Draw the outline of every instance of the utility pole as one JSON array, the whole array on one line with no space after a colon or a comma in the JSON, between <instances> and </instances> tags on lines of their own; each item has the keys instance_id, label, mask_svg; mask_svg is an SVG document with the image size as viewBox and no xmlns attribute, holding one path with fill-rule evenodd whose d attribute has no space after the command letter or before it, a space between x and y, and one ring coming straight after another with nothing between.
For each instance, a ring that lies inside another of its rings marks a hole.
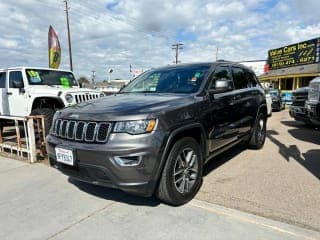
<instances>
[{"instance_id":1,"label":"utility pole","mask_svg":"<svg viewBox=\"0 0 320 240\"><path fill-rule=\"evenodd\" d=\"M174 63L177 64L181 61L178 60L179 50L183 49L182 45L183 47L183 44L181 43L175 43L177 44L172 44L172 49L175 50L175 59Z\"/></svg>"},{"instance_id":2,"label":"utility pole","mask_svg":"<svg viewBox=\"0 0 320 240\"><path fill-rule=\"evenodd\" d=\"M68 38L69 50L69 54L70 66L70 70L73 71L72 57L71 44L70 28L69 23L69 16L68 11L69 9L68 4L68 0L64 0L65 4L65 7L67 23Z\"/></svg>"},{"instance_id":3,"label":"utility pole","mask_svg":"<svg viewBox=\"0 0 320 240\"><path fill-rule=\"evenodd\" d=\"M92 85L96 84L95 83L95 72L97 71L92 70Z\"/></svg>"},{"instance_id":4,"label":"utility pole","mask_svg":"<svg viewBox=\"0 0 320 240\"><path fill-rule=\"evenodd\" d=\"M217 46L216 51L216 62L218 59L219 48Z\"/></svg>"}]
</instances>

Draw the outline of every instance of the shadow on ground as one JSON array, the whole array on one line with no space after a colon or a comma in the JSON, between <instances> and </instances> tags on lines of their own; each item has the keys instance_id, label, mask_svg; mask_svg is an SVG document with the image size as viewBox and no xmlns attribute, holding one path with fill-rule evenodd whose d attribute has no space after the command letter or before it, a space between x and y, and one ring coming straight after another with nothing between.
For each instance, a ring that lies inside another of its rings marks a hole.
<instances>
[{"instance_id":1,"label":"shadow on ground","mask_svg":"<svg viewBox=\"0 0 320 240\"><path fill-rule=\"evenodd\" d=\"M75 186L81 190L89 194L103 199L115 201L125 203L130 205L143 206L155 207L159 205L160 203L161 202L154 197L141 197L127 194L120 190L95 185L75 180L76 179L70 178L69 177L68 181Z\"/></svg>"},{"instance_id":2,"label":"shadow on ground","mask_svg":"<svg viewBox=\"0 0 320 240\"><path fill-rule=\"evenodd\" d=\"M230 149L223 153L222 153L215 157L209 160L205 165L203 169L203 176L207 176L211 172L216 169L218 168L230 160L235 157L243 151L247 149L246 148L244 145L240 144Z\"/></svg>"},{"instance_id":3,"label":"shadow on ground","mask_svg":"<svg viewBox=\"0 0 320 240\"><path fill-rule=\"evenodd\" d=\"M320 179L320 150L318 149L310 150L305 153L301 153L297 145L292 145L288 146L279 141L276 137L279 133L273 130L267 130L267 136L274 144L278 146L279 152L288 162L293 159L299 163L304 167L317 178ZM320 143L318 139L313 135L305 130L299 129L292 129L294 130L289 130L290 134L294 137L303 141L312 141L316 142L316 145Z\"/></svg>"}]
</instances>

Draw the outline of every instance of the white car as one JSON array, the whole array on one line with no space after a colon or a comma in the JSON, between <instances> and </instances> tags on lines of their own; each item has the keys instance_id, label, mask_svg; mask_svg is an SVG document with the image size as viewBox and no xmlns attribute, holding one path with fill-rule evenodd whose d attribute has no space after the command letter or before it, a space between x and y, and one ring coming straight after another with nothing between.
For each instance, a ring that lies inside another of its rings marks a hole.
<instances>
[{"instance_id":1,"label":"white car","mask_svg":"<svg viewBox=\"0 0 320 240\"><path fill-rule=\"evenodd\" d=\"M0 70L0 115L14 116L45 115L46 134L50 128L55 111L74 104L102 97L104 94L100 91L89 89L80 88L79 84L71 71L67 71L47 68L21 67L14 67L16 68L11 68ZM5 122L1 121L1 126L3 126Z\"/></svg>"},{"instance_id":2,"label":"white car","mask_svg":"<svg viewBox=\"0 0 320 240\"><path fill-rule=\"evenodd\" d=\"M272 115L272 99L271 95L268 91L267 89L265 92L266 99L267 109L267 113L268 117L271 117Z\"/></svg>"}]
</instances>

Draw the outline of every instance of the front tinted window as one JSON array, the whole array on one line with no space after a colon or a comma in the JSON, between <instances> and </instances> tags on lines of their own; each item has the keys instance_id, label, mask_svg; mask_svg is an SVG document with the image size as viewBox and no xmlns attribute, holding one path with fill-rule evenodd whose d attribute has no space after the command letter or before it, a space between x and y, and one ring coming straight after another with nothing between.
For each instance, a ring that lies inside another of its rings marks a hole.
<instances>
[{"instance_id":1,"label":"front tinted window","mask_svg":"<svg viewBox=\"0 0 320 240\"><path fill-rule=\"evenodd\" d=\"M210 88L215 88L215 81L218 80L231 80L231 74L229 66L217 66L213 74L212 80L212 84L211 82Z\"/></svg>"},{"instance_id":2,"label":"front tinted window","mask_svg":"<svg viewBox=\"0 0 320 240\"><path fill-rule=\"evenodd\" d=\"M13 71L9 73L9 87L12 88L17 88L18 84L21 84L23 87L23 81L22 72L20 71Z\"/></svg>"},{"instance_id":3,"label":"front tinted window","mask_svg":"<svg viewBox=\"0 0 320 240\"><path fill-rule=\"evenodd\" d=\"M78 84L74 77L74 75L70 72L58 71L52 70L32 69L26 69L26 74L30 85L61 85L67 87L78 86Z\"/></svg>"},{"instance_id":4,"label":"front tinted window","mask_svg":"<svg viewBox=\"0 0 320 240\"><path fill-rule=\"evenodd\" d=\"M241 68L237 67L232 67L232 72L233 78L235 89L243 89L248 87L248 82L245 71Z\"/></svg>"},{"instance_id":5,"label":"front tinted window","mask_svg":"<svg viewBox=\"0 0 320 240\"><path fill-rule=\"evenodd\" d=\"M5 88L6 82L6 73L4 72L0 72L0 88Z\"/></svg>"},{"instance_id":6,"label":"front tinted window","mask_svg":"<svg viewBox=\"0 0 320 240\"><path fill-rule=\"evenodd\" d=\"M181 67L164 69L160 70L152 70L145 73L139 76L132 82L124 88L121 92L157 92L180 93L194 93L198 91L202 82L205 78L209 70L210 66L197 66L191 67L185 66L187 67Z\"/></svg>"}]
</instances>

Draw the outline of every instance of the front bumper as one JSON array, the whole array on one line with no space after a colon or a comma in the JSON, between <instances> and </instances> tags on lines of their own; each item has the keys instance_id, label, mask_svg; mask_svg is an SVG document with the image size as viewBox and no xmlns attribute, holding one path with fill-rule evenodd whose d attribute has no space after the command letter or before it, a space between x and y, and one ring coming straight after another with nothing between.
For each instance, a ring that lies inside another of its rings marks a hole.
<instances>
[{"instance_id":1,"label":"front bumper","mask_svg":"<svg viewBox=\"0 0 320 240\"><path fill-rule=\"evenodd\" d=\"M271 104L273 110L280 110L281 109L281 105L280 101L275 101L274 99Z\"/></svg>"},{"instance_id":2,"label":"front bumper","mask_svg":"<svg viewBox=\"0 0 320 240\"><path fill-rule=\"evenodd\" d=\"M162 144L164 136L160 131L155 131L151 134L131 135L124 133L110 134L109 141L105 144L94 144L69 141L55 137L50 134L47 138L47 150L50 164L68 176L83 181L102 186L117 188L130 193L143 196L151 196L155 189L160 171L162 151L163 147ZM74 161L74 165L70 166L56 161L55 147L65 148L73 151ZM120 166L115 160L115 156L120 157L130 156L131 157L139 156L139 164L136 166Z\"/></svg>"},{"instance_id":3,"label":"front bumper","mask_svg":"<svg viewBox=\"0 0 320 240\"><path fill-rule=\"evenodd\" d=\"M311 122L316 125L320 125L320 103L318 103L306 102L306 104L307 114Z\"/></svg>"},{"instance_id":4,"label":"front bumper","mask_svg":"<svg viewBox=\"0 0 320 240\"><path fill-rule=\"evenodd\" d=\"M289 113L291 117L298 121L304 122L309 124L310 120L307 113L306 108L301 106L295 106L291 105L289 108Z\"/></svg>"}]
</instances>

